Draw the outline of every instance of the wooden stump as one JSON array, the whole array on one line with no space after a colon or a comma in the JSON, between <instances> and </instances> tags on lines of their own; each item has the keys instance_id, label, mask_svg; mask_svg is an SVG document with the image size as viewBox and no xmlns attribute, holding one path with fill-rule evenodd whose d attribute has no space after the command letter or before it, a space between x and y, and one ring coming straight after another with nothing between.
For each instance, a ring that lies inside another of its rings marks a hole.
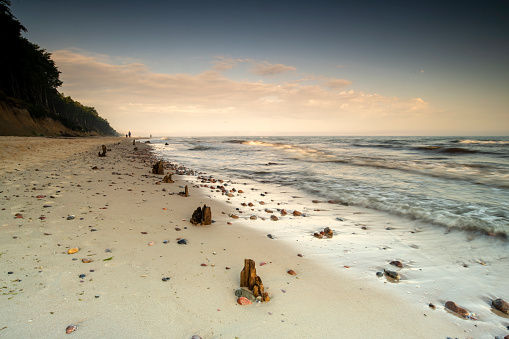
<instances>
[{"instance_id":1,"label":"wooden stump","mask_svg":"<svg viewBox=\"0 0 509 339\"><path fill-rule=\"evenodd\" d=\"M190 220L191 223L196 225L200 224L201 225L209 225L212 223L211 214L211 209L205 205L204 204L203 208L199 207L194 211Z\"/></svg>"},{"instance_id":2,"label":"wooden stump","mask_svg":"<svg viewBox=\"0 0 509 339\"><path fill-rule=\"evenodd\" d=\"M244 266L243 270L241 271L240 278L240 287L246 287L250 290L252 290L255 297L261 296L262 301L269 301L270 299L268 295L264 290L264 286L260 277L256 275L256 270L254 261L250 259L245 259Z\"/></svg>"},{"instance_id":3,"label":"wooden stump","mask_svg":"<svg viewBox=\"0 0 509 339\"><path fill-rule=\"evenodd\" d=\"M98 154L99 157L105 157L106 155L107 150L105 145L102 145L102 154L100 151Z\"/></svg>"},{"instance_id":4,"label":"wooden stump","mask_svg":"<svg viewBox=\"0 0 509 339\"><path fill-rule=\"evenodd\" d=\"M153 165L152 172L154 174L159 174L164 175L164 166L163 168L164 162L161 160L160 160L155 164Z\"/></svg>"},{"instance_id":5,"label":"wooden stump","mask_svg":"<svg viewBox=\"0 0 509 339\"><path fill-rule=\"evenodd\" d=\"M174 174L170 173L168 174L164 177L162 181L165 183L174 183L173 179L172 181L172 175Z\"/></svg>"}]
</instances>

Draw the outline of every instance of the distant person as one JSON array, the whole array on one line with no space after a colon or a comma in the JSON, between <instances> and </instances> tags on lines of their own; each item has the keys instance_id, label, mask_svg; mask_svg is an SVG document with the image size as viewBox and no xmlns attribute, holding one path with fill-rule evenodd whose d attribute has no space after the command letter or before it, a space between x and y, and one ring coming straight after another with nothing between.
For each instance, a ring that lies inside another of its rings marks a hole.
<instances>
[{"instance_id":1,"label":"distant person","mask_svg":"<svg viewBox=\"0 0 509 339\"><path fill-rule=\"evenodd\" d=\"M131 132L129 130L128 135L130 138L131 136Z\"/></svg>"},{"instance_id":2,"label":"distant person","mask_svg":"<svg viewBox=\"0 0 509 339\"><path fill-rule=\"evenodd\" d=\"M128 135L128 134L125 135L127 139Z\"/></svg>"}]
</instances>

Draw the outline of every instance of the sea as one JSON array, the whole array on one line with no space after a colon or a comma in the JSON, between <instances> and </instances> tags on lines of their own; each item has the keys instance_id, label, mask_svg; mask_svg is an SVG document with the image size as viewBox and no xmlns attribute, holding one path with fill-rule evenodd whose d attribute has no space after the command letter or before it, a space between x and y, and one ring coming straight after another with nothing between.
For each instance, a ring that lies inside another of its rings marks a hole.
<instances>
[{"instance_id":1,"label":"sea","mask_svg":"<svg viewBox=\"0 0 509 339\"><path fill-rule=\"evenodd\" d=\"M195 187L203 184L203 177L223 178L228 188L241 189L247 193L230 198L209 188L208 195L234 205L239 212L241 222L271 236L276 241L283 241L332 272L353 275L374 288L380 288L419 305L427 313L431 302L460 326L470 327L474 338L509 335L509 317L493 311L490 301L498 297L509 301L509 137L366 137L364 136L280 137L161 137L149 139L157 156L173 164L185 167L188 171L188 180L194 180ZM471 315L468 323L444 310L443 304L450 300L469 310ZM267 208L272 210L287 209L290 214L273 223L266 212ZM378 277L384 269L399 271L401 278L397 282ZM318 239L312 235L327 226L334 230L334 239ZM291 217L292 210L303 211L304 217ZM396 259L405 266L399 269L389 264ZM250 222L252 213L262 218L263 222ZM245 207L247 201L256 203L253 208Z\"/></svg>"},{"instance_id":2,"label":"sea","mask_svg":"<svg viewBox=\"0 0 509 339\"><path fill-rule=\"evenodd\" d=\"M249 179L263 183L289 186L320 198L382 211L412 219L422 220L434 226L460 229L509 236L509 137L270 137L251 138L208 137L204 138L165 138L151 139L158 155L191 168L238 179Z\"/></svg>"}]
</instances>

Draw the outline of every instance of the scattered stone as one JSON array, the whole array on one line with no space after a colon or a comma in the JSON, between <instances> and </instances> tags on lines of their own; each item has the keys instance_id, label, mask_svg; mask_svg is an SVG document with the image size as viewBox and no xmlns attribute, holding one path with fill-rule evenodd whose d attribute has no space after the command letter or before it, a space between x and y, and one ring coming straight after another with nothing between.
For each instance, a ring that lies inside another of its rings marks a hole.
<instances>
[{"instance_id":1,"label":"scattered stone","mask_svg":"<svg viewBox=\"0 0 509 339\"><path fill-rule=\"evenodd\" d=\"M237 299L237 303L240 305L249 305L253 303L248 299L244 297L240 297Z\"/></svg>"},{"instance_id":2,"label":"scattered stone","mask_svg":"<svg viewBox=\"0 0 509 339\"><path fill-rule=\"evenodd\" d=\"M251 291L246 288L240 288L235 291L235 295L238 297L244 297L248 299L253 302L257 299L256 298Z\"/></svg>"},{"instance_id":3,"label":"scattered stone","mask_svg":"<svg viewBox=\"0 0 509 339\"><path fill-rule=\"evenodd\" d=\"M319 233L316 232L312 235L315 237L319 239L322 239L323 237L323 235Z\"/></svg>"},{"instance_id":4,"label":"scattered stone","mask_svg":"<svg viewBox=\"0 0 509 339\"><path fill-rule=\"evenodd\" d=\"M302 216L302 212L300 212L296 210L294 212L293 210L293 215L296 216Z\"/></svg>"},{"instance_id":5,"label":"scattered stone","mask_svg":"<svg viewBox=\"0 0 509 339\"><path fill-rule=\"evenodd\" d=\"M85 278L87 276L84 274L80 274L79 277L81 279Z\"/></svg>"},{"instance_id":6,"label":"scattered stone","mask_svg":"<svg viewBox=\"0 0 509 339\"><path fill-rule=\"evenodd\" d=\"M455 302L451 301L447 301L445 304L445 308L446 308L464 318L468 318L469 316L469 312L465 309L457 305Z\"/></svg>"},{"instance_id":7,"label":"scattered stone","mask_svg":"<svg viewBox=\"0 0 509 339\"><path fill-rule=\"evenodd\" d=\"M502 299L499 298L492 301L492 305L493 307L501 312L506 314L509 315L509 303Z\"/></svg>"},{"instance_id":8,"label":"scattered stone","mask_svg":"<svg viewBox=\"0 0 509 339\"><path fill-rule=\"evenodd\" d=\"M164 245L165 244L169 243L169 241L167 240L163 240Z\"/></svg>"},{"instance_id":9,"label":"scattered stone","mask_svg":"<svg viewBox=\"0 0 509 339\"><path fill-rule=\"evenodd\" d=\"M71 333L76 331L78 330L78 326L76 325L71 325L67 326L66 330L66 334L71 334Z\"/></svg>"},{"instance_id":10,"label":"scattered stone","mask_svg":"<svg viewBox=\"0 0 509 339\"><path fill-rule=\"evenodd\" d=\"M271 215L271 220L276 221L278 221L278 217L274 215Z\"/></svg>"},{"instance_id":11,"label":"scattered stone","mask_svg":"<svg viewBox=\"0 0 509 339\"><path fill-rule=\"evenodd\" d=\"M170 173L166 175L162 180L162 182L167 183L174 183L173 179L172 181L172 175L174 174Z\"/></svg>"},{"instance_id":12,"label":"scattered stone","mask_svg":"<svg viewBox=\"0 0 509 339\"><path fill-rule=\"evenodd\" d=\"M271 235L273 234L268 234L267 237L269 237L271 239L275 239L275 236Z\"/></svg>"},{"instance_id":13,"label":"scattered stone","mask_svg":"<svg viewBox=\"0 0 509 339\"><path fill-rule=\"evenodd\" d=\"M161 281L165 282L170 280L170 277L165 277L161 279L163 280Z\"/></svg>"},{"instance_id":14,"label":"scattered stone","mask_svg":"<svg viewBox=\"0 0 509 339\"><path fill-rule=\"evenodd\" d=\"M402 261L391 261L390 264L397 267L402 268L403 266L404 265L400 262Z\"/></svg>"},{"instance_id":15,"label":"scattered stone","mask_svg":"<svg viewBox=\"0 0 509 339\"><path fill-rule=\"evenodd\" d=\"M280 213L282 216L287 215L287 211L285 209L281 209Z\"/></svg>"},{"instance_id":16,"label":"scattered stone","mask_svg":"<svg viewBox=\"0 0 509 339\"><path fill-rule=\"evenodd\" d=\"M303 255L301 254L297 254L298 257L303 257Z\"/></svg>"},{"instance_id":17,"label":"scattered stone","mask_svg":"<svg viewBox=\"0 0 509 339\"><path fill-rule=\"evenodd\" d=\"M82 261L84 263L91 263L92 261L92 260L87 258L83 258Z\"/></svg>"},{"instance_id":18,"label":"scattered stone","mask_svg":"<svg viewBox=\"0 0 509 339\"><path fill-rule=\"evenodd\" d=\"M400 279L400 276L398 272L393 271L385 269L384 270L385 275L391 278L398 280Z\"/></svg>"},{"instance_id":19,"label":"scattered stone","mask_svg":"<svg viewBox=\"0 0 509 339\"><path fill-rule=\"evenodd\" d=\"M179 239L177 243L179 244L183 244L186 245L187 243L185 239L181 239L180 240Z\"/></svg>"},{"instance_id":20,"label":"scattered stone","mask_svg":"<svg viewBox=\"0 0 509 339\"><path fill-rule=\"evenodd\" d=\"M376 272L377 277L383 277L384 273L383 275L383 272L379 271L380 272Z\"/></svg>"},{"instance_id":21,"label":"scattered stone","mask_svg":"<svg viewBox=\"0 0 509 339\"><path fill-rule=\"evenodd\" d=\"M69 249L67 253L69 254L73 254L78 252L79 250L79 248L73 248Z\"/></svg>"},{"instance_id":22,"label":"scattered stone","mask_svg":"<svg viewBox=\"0 0 509 339\"><path fill-rule=\"evenodd\" d=\"M434 310L436 309L436 307L433 303L429 303L429 307Z\"/></svg>"},{"instance_id":23,"label":"scattered stone","mask_svg":"<svg viewBox=\"0 0 509 339\"><path fill-rule=\"evenodd\" d=\"M288 270L287 273L291 275L295 276L298 274L293 270Z\"/></svg>"},{"instance_id":24,"label":"scattered stone","mask_svg":"<svg viewBox=\"0 0 509 339\"><path fill-rule=\"evenodd\" d=\"M67 220L71 220L75 219L75 216L73 215L68 215Z\"/></svg>"},{"instance_id":25,"label":"scattered stone","mask_svg":"<svg viewBox=\"0 0 509 339\"><path fill-rule=\"evenodd\" d=\"M253 215L249 217L251 218L249 219L253 220L257 220L257 216L255 215Z\"/></svg>"}]
</instances>

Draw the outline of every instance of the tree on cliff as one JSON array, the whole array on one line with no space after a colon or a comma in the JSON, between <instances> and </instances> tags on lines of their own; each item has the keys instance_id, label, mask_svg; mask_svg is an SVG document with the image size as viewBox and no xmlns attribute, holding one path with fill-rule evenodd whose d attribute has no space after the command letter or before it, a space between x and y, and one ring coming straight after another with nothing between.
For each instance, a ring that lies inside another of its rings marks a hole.
<instances>
[{"instance_id":1,"label":"tree on cliff","mask_svg":"<svg viewBox=\"0 0 509 339\"><path fill-rule=\"evenodd\" d=\"M36 44L32 43L22 36L22 33L27 31L11 12L9 7L11 3L7 0L0 0L0 44L5 52L0 53L0 89L6 96L21 100L35 106L29 109L31 115L36 118L47 116L60 120L70 127L81 132L88 132L94 130L103 134L117 134L107 121L99 116L93 107L84 106L68 97L67 98L60 94L57 89L63 83L59 78L60 72L51 58L51 54Z\"/></svg>"}]
</instances>

